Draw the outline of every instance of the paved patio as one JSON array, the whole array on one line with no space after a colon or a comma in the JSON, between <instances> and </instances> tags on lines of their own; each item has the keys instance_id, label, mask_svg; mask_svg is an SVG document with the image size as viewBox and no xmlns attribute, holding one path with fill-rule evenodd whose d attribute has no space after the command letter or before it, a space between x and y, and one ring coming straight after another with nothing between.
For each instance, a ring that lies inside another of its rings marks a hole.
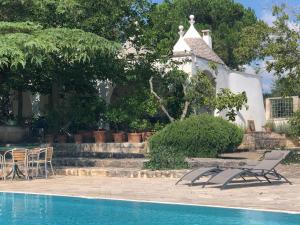
<instances>
[{"instance_id":1,"label":"paved patio","mask_svg":"<svg viewBox=\"0 0 300 225\"><path fill-rule=\"evenodd\" d=\"M278 210L295 211L300 212L300 166L280 166L279 171L286 175L293 183L293 185L282 183L277 183L270 185L266 183L262 184L255 183L250 185L243 184L241 185L236 184L231 188L223 190L212 186L203 189L200 185L191 187L184 185L174 185L176 179L172 178L153 178L149 179L133 178L122 178L75 176L56 176L47 180L43 179L28 181L12 181L0 182L0 191L21 192L66 195L106 198L113 198L139 200L156 201L210 205L215 205L233 207L239 207Z\"/></svg>"}]
</instances>

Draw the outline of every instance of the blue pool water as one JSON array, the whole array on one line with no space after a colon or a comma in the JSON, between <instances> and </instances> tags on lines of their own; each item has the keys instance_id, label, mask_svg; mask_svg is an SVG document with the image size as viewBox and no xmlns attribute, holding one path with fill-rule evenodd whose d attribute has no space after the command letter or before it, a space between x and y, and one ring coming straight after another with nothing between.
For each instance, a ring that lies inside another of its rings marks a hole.
<instances>
[{"instance_id":1,"label":"blue pool water","mask_svg":"<svg viewBox=\"0 0 300 225\"><path fill-rule=\"evenodd\" d=\"M102 200L78 198L22 194L0 193L0 224L3 225L300 225L300 214L293 214L245 210L208 207L149 203L108 200Z\"/></svg>"}]
</instances>

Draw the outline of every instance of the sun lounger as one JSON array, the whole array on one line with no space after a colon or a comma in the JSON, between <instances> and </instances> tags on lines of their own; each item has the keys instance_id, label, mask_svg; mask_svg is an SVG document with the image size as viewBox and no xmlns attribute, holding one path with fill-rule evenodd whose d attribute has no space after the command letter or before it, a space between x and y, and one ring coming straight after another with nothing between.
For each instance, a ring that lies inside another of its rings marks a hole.
<instances>
[{"instance_id":1,"label":"sun lounger","mask_svg":"<svg viewBox=\"0 0 300 225\"><path fill-rule=\"evenodd\" d=\"M184 181L190 182L188 183L191 185L193 185L195 181L196 181L202 177L205 176L213 175L218 173L222 171L222 169L218 167L201 167L203 168L198 168L190 171L180 178L176 183L176 186L179 182Z\"/></svg>"},{"instance_id":2,"label":"sun lounger","mask_svg":"<svg viewBox=\"0 0 300 225\"><path fill-rule=\"evenodd\" d=\"M227 184L228 184L233 180L237 178L242 178L245 182L247 177L255 177L260 183L262 178L271 183L271 180L279 180L283 179L290 184L293 184L289 180L275 170L276 166L289 154L289 151L281 151L277 150L265 154L265 158L252 168L234 168L226 169L217 174L209 179L203 186L203 187L207 184L217 184L221 185L221 188L225 188Z\"/></svg>"}]
</instances>

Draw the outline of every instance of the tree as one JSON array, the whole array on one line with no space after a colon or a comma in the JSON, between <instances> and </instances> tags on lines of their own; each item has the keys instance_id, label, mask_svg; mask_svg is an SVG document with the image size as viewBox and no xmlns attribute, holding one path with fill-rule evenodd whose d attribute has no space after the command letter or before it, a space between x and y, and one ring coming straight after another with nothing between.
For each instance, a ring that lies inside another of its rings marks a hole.
<instances>
[{"instance_id":1,"label":"tree","mask_svg":"<svg viewBox=\"0 0 300 225\"><path fill-rule=\"evenodd\" d=\"M183 120L189 115L193 113L213 112L215 108L219 113L223 111L230 120L235 122L236 112L241 110L245 106L246 108L247 98L245 92L234 94L228 89L220 89L217 93L212 81L206 74L199 70L195 76L190 76L184 72L175 68L164 74L157 73L156 77L152 76L149 81L151 93L156 97L161 109L170 121L173 122L178 119ZM173 115L168 108L168 98L173 94L178 96L178 92L181 92L179 100L177 103L177 108L179 108L179 113ZM154 78L159 79L154 84Z\"/></svg>"},{"instance_id":2,"label":"tree","mask_svg":"<svg viewBox=\"0 0 300 225\"><path fill-rule=\"evenodd\" d=\"M269 26L262 22L256 24L256 25L244 29L240 40L239 47L236 49L235 54L240 56L241 63L245 63L253 60L262 59L266 61L266 70L269 72L273 72L277 80L277 86L281 95L299 94L300 82L300 31L299 33L300 25L300 13L287 13L285 5L273 7L273 13L275 20L272 26Z\"/></svg>"},{"instance_id":3,"label":"tree","mask_svg":"<svg viewBox=\"0 0 300 225\"><path fill-rule=\"evenodd\" d=\"M82 31L78 29L58 28L53 28L43 29L40 25L29 22L0 22L0 67L1 81L0 86L6 88L7 92L11 90L17 90L20 99L22 99L22 92L25 91L37 92L50 95L54 84L65 88L65 92L74 90L83 92L85 88L89 89L91 83L95 83L97 79L104 80L114 76L114 71L116 56L120 47L118 44L109 41L95 34ZM22 101L19 101L18 116L20 122L22 115Z\"/></svg>"},{"instance_id":4,"label":"tree","mask_svg":"<svg viewBox=\"0 0 300 225\"><path fill-rule=\"evenodd\" d=\"M172 48L178 39L178 26L183 25L187 28L189 26L187 17L191 14L195 15L196 21L195 25L198 30L207 29L212 29L213 47L216 52L229 67L236 68L239 64L239 56L232 53L237 48L237 44L240 39L240 33L243 28L257 23L257 20L253 10L244 8L241 4L236 3L231 0L167 0L160 4L154 5L148 14L147 26L145 26L143 34L143 42L151 49L158 52L159 55L168 55L172 54Z\"/></svg>"},{"instance_id":5,"label":"tree","mask_svg":"<svg viewBox=\"0 0 300 225\"><path fill-rule=\"evenodd\" d=\"M64 27L80 29L97 34L109 40L118 41L125 40L136 32L134 22L139 21L140 25L145 22L144 15L150 8L151 4L146 0L72 0L62 0L58 1L52 0L2 0L0 4L0 19L7 21L31 21L39 23L47 28L58 27Z\"/></svg>"}]
</instances>

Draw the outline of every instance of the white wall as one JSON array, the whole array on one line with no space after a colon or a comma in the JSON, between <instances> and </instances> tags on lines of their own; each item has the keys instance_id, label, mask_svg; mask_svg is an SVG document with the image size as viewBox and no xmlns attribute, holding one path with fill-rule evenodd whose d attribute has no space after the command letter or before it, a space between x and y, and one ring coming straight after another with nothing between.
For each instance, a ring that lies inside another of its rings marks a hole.
<instances>
[{"instance_id":1,"label":"white wall","mask_svg":"<svg viewBox=\"0 0 300 225\"><path fill-rule=\"evenodd\" d=\"M238 114L236 118L236 123L244 127L247 127L247 120L254 120L256 131L263 131L262 126L264 126L266 122L265 116L265 112L263 100L262 88L261 79L259 75L249 74L241 72L234 72L229 69L226 65L218 64L217 65L218 70L216 75L210 68L207 60L194 56L188 57L191 61L181 65L180 68L187 73L192 75L196 74L198 70L209 71L215 78L217 91L224 88L229 88L232 92L236 93L240 93L245 91L248 99L247 105L249 106L248 110L244 107ZM225 117L225 111L215 115ZM173 60L181 60L185 57L174 57Z\"/></svg>"},{"instance_id":2,"label":"white wall","mask_svg":"<svg viewBox=\"0 0 300 225\"><path fill-rule=\"evenodd\" d=\"M264 126L266 122L264 105L263 100L262 88L261 79L259 75L255 75L239 72L232 72L228 74L228 88L233 92L240 92L245 91L248 99L247 105L249 106L248 110L244 109L239 112L235 122L244 126L247 126L247 120L254 120L255 126L256 131L261 131L263 130L262 126Z\"/></svg>"}]
</instances>

